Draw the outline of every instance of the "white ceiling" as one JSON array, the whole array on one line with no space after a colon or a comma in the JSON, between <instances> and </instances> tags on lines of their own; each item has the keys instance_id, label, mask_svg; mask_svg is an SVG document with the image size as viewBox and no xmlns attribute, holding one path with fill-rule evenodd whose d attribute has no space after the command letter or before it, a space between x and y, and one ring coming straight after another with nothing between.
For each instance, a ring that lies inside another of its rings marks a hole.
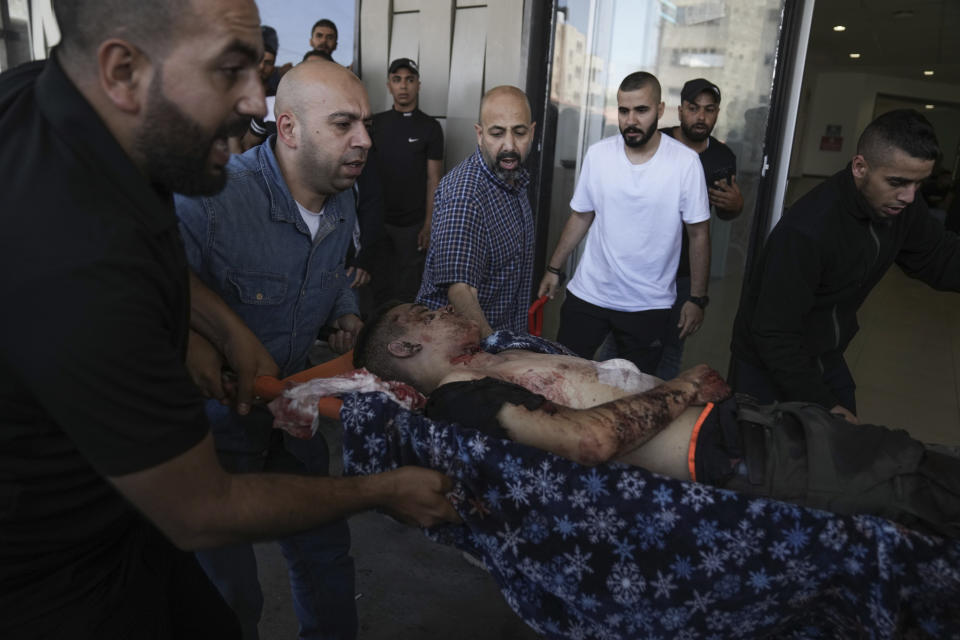
<instances>
[{"instance_id":1,"label":"white ceiling","mask_svg":"<svg viewBox=\"0 0 960 640\"><path fill-rule=\"evenodd\" d=\"M934 69L933 81L960 84L960 0L816 0L806 66L817 70L857 71L923 80L923 69ZM846 26L845 32L833 32L833 26L839 24ZM851 51L862 55L859 61L849 58Z\"/></svg>"}]
</instances>

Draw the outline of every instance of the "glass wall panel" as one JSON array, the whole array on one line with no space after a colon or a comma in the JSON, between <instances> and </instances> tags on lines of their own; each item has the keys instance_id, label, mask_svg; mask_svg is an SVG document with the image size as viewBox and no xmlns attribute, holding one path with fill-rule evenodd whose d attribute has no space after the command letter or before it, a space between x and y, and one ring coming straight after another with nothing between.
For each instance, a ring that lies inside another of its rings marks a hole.
<instances>
[{"instance_id":1,"label":"glass wall panel","mask_svg":"<svg viewBox=\"0 0 960 640\"><path fill-rule=\"evenodd\" d=\"M705 362L724 372L729 362L729 337L739 297L759 179L763 163L763 148L784 0L667 1L663 0L560 0L556 28L550 98L558 113L555 162L553 168L548 254L552 253L569 213L569 204L584 153L591 144L607 136L618 135L616 92L619 84L631 71L644 70L655 74L662 84L665 113L658 126L677 126L681 87L688 80L703 76L720 87L723 97L714 136L728 145L738 158L738 180L745 202L742 215L731 221L711 220L711 301L702 331L687 340L683 365ZM554 337L559 323L560 297L548 305L545 317L545 336ZM565 270L572 274L580 252L575 252Z\"/></svg>"}]
</instances>

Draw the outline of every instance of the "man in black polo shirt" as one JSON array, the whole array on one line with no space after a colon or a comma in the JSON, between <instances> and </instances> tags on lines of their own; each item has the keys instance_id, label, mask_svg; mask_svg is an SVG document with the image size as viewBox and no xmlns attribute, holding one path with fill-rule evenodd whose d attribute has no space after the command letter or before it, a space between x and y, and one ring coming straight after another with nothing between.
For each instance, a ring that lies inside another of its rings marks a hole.
<instances>
[{"instance_id":1,"label":"man in black polo shirt","mask_svg":"<svg viewBox=\"0 0 960 640\"><path fill-rule=\"evenodd\" d=\"M419 289L424 265L425 252L429 242L433 208L433 194L443 173L443 132L438 122L417 108L420 85L419 69L416 63L408 58L398 58L389 65L387 86L394 100L392 109L374 115L374 147L379 163L384 200L384 231L376 248L371 282L375 306L392 299L414 299Z\"/></svg>"},{"instance_id":2,"label":"man in black polo shirt","mask_svg":"<svg viewBox=\"0 0 960 640\"><path fill-rule=\"evenodd\" d=\"M729 147L711 135L718 118L721 97L720 88L705 79L699 78L686 82L681 91L681 104L678 109L680 125L660 130L697 152L704 170L712 213L721 220L732 220L740 214L743 208L743 198L736 180L736 157ZM690 296L689 241L686 231L684 231L676 284L677 295L664 341L663 353L656 375L662 379L670 380L680 373L684 341L679 335L680 309ZM700 299L704 307L709 301L705 297Z\"/></svg>"},{"instance_id":3,"label":"man in black polo shirt","mask_svg":"<svg viewBox=\"0 0 960 640\"><path fill-rule=\"evenodd\" d=\"M190 555L174 548L192 549L295 532L378 505L425 525L456 517L442 494L450 480L427 470L408 468L364 479L226 474L217 462L200 396L183 361L188 348L196 379L209 393L228 399L219 376L224 359L236 370L238 411L248 411L254 375L276 372L276 365L235 314L188 273L170 192L212 193L223 187L227 137L264 112L264 97L256 66L262 52L258 13L253 0L57 0L54 5L63 38L48 61L29 63L0 75L0 175L5 180L0 196L0 295L5 301L0 328L0 638L214 638L239 636L235 620Z\"/></svg>"}]
</instances>

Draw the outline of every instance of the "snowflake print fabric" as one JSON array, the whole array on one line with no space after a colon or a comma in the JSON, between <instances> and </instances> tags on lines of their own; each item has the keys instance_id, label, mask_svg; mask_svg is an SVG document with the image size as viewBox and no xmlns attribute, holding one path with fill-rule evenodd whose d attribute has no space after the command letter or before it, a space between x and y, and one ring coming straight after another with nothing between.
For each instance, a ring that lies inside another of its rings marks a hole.
<instances>
[{"instance_id":1,"label":"snowflake print fabric","mask_svg":"<svg viewBox=\"0 0 960 640\"><path fill-rule=\"evenodd\" d=\"M666 478L639 468L614 463L588 468L533 448L446 423L436 422L398 406L381 393L351 393L343 399L345 474L370 474L408 464L439 469L456 480L452 500L465 523L425 531L434 540L457 547L483 560L512 609L534 629L549 638L592 639L859 638L960 638L960 543L918 534L875 516L842 516ZM550 350L552 342L540 341L535 345L502 332L489 338L484 349L515 348Z\"/></svg>"}]
</instances>

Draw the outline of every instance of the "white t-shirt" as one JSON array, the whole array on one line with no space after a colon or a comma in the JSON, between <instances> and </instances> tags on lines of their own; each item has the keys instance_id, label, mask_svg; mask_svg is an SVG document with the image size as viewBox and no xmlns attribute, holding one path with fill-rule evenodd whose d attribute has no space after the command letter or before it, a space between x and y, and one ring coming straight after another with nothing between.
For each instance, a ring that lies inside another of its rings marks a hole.
<instances>
[{"instance_id":1,"label":"white t-shirt","mask_svg":"<svg viewBox=\"0 0 960 640\"><path fill-rule=\"evenodd\" d=\"M325 205L319 212L313 212L307 209L300 203L296 202L301 217L307 226L312 239L315 239L317 233L319 228L320 217L324 214Z\"/></svg>"},{"instance_id":2,"label":"white t-shirt","mask_svg":"<svg viewBox=\"0 0 960 640\"><path fill-rule=\"evenodd\" d=\"M267 112L263 119L266 122L276 122L275 106L276 96L267 96L266 99Z\"/></svg>"},{"instance_id":3,"label":"white t-shirt","mask_svg":"<svg viewBox=\"0 0 960 640\"><path fill-rule=\"evenodd\" d=\"M594 211L596 215L587 236L585 251L568 288L578 297L600 307L622 311L636 311L670 308L675 301L675 281L681 246L683 223L696 223L708 220L710 216L704 173L697 153L666 135L661 135L659 146L653 157L643 164L633 165L626 156L622 137L619 133L591 145L585 157L570 207L577 212Z\"/></svg>"}]
</instances>

